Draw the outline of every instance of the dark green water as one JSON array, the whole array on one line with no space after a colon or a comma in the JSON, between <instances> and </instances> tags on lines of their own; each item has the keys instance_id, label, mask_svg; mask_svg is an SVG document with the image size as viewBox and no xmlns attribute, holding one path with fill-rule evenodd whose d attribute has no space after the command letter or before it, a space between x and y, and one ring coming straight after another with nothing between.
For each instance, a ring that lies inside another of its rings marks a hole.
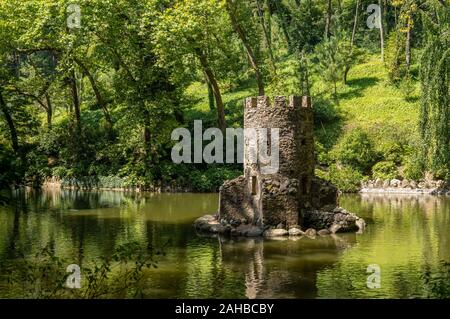
<instances>
[{"instance_id":1,"label":"dark green water","mask_svg":"<svg viewBox=\"0 0 450 319\"><path fill-rule=\"evenodd\" d=\"M342 206L366 219L367 228L363 234L349 234L325 237L278 240L246 239L236 240L199 236L191 225L197 216L217 211L218 194L128 194L117 192L100 192L50 191L40 193L19 193L11 205L0 208L0 261L14 259L21 253L31 255L46 245L51 245L57 254L78 264L112 252L117 245L134 240L149 248L164 247L166 255L158 257L159 268L148 271L145 278L145 296L151 298L386 298L424 297L427 288L422 275L427 271L436 274L439 260L450 261L450 197L412 196L375 196L345 195L339 200ZM381 288L369 289L366 284L366 269L372 263L381 267ZM1 269L0 275L7 276Z\"/></svg>"}]
</instances>

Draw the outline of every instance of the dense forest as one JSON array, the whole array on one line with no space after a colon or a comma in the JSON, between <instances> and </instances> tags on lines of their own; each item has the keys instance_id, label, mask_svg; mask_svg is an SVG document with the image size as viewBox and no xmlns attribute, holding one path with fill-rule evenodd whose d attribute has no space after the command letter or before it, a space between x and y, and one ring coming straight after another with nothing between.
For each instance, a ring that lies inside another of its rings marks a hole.
<instances>
[{"instance_id":1,"label":"dense forest","mask_svg":"<svg viewBox=\"0 0 450 319\"><path fill-rule=\"evenodd\" d=\"M450 0L77 0L0 0L0 188L24 185L38 187L47 179L53 177L68 185L106 187L138 187L151 190L162 185L186 187L194 191L215 191L224 180L240 174L241 168L238 164L174 164L170 157L172 145L171 131L179 126L193 130L194 120L203 120L203 127L242 127L243 98L258 95L311 95L314 103L317 174L336 183L344 191L354 191L365 178L450 179Z\"/></svg>"}]
</instances>

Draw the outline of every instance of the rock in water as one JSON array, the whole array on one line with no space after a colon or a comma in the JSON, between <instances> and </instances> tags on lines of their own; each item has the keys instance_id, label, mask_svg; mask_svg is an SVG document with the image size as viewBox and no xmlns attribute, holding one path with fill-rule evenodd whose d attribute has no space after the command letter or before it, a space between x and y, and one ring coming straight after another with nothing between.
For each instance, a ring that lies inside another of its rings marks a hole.
<instances>
[{"instance_id":1,"label":"rock in water","mask_svg":"<svg viewBox=\"0 0 450 319\"><path fill-rule=\"evenodd\" d=\"M269 229L265 231L264 234L265 237L279 237L288 235L288 231L284 229Z\"/></svg>"},{"instance_id":2,"label":"rock in water","mask_svg":"<svg viewBox=\"0 0 450 319\"><path fill-rule=\"evenodd\" d=\"M321 229L323 230L319 230L318 233L321 237L322 236L329 235L330 233L330 231L326 229Z\"/></svg>"},{"instance_id":3,"label":"rock in water","mask_svg":"<svg viewBox=\"0 0 450 319\"><path fill-rule=\"evenodd\" d=\"M245 225L243 224L236 228L237 234L241 236L252 237L257 237L262 235L263 231L261 228L253 225Z\"/></svg>"},{"instance_id":4,"label":"rock in water","mask_svg":"<svg viewBox=\"0 0 450 319\"><path fill-rule=\"evenodd\" d=\"M312 237L316 236L316 232L317 233L315 229L311 228L310 228L306 230L305 233L306 236Z\"/></svg>"},{"instance_id":5,"label":"rock in water","mask_svg":"<svg viewBox=\"0 0 450 319\"><path fill-rule=\"evenodd\" d=\"M289 234L289 236L301 236L305 234L301 229L297 228L290 228L288 232Z\"/></svg>"}]
</instances>

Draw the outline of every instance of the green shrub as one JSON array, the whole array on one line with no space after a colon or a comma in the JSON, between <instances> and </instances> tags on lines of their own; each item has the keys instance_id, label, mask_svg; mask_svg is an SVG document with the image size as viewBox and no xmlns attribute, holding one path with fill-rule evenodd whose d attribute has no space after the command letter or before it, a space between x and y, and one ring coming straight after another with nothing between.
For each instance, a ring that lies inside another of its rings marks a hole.
<instances>
[{"instance_id":1,"label":"green shrub","mask_svg":"<svg viewBox=\"0 0 450 319\"><path fill-rule=\"evenodd\" d=\"M373 178L379 179L378 178L385 180L389 179L393 179L397 177L397 168L395 163L391 161L381 161L383 162L379 162L373 166L372 171Z\"/></svg>"},{"instance_id":2,"label":"green shrub","mask_svg":"<svg viewBox=\"0 0 450 319\"><path fill-rule=\"evenodd\" d=\"M404 34L399 30L395 30L390 33L387 40L386 51L386 64L388 71L388 76L391 83L398 84L402 79L406 77L408 71L406 66L405 53L406 55L405 47Z\"/></svg>"},{"instance_id":3,"label":"green shrub","mask_svg":"<svg viewBox=\"0 0 450 319\"><path fill-rule=\"evenodd\" d=\"M415 89L415 84L413 80L410 75L407 75L400 83L399 88L402 94L406 101L414 100L413 99L413 97Z\"/></svg>"},{"instance_id":4,"label":"green shrub","mask_svg":"<svg viewBox=\"0 0 450 319\"><path fill-rule=\"evenodd\" d=\"M154 256L165 254L159 248L155 254L151 254L137 242L133 241L118 245L111 254L97 258L93 260L85 261L81 269L82 275L79 289L67 289L66 284L69 274L66 270L67 265L71 264L70 260L56 256L50 245L46 245L35 254L25 256L12 260L8 260L0 264L8 273L8 278L0 277L0 285L5 288L0 291L0 297L20 296L21 298L42 299L65 299L69 298L82 299L127 298L143 298L143 284L145 280L145 272L158 267L158 263Z\"/></svg>"},{"instance_id":5,"label":"green shrub","mask_svg":"<svg viewBox=\"0 0 450 319\"><path fill-rule=\"evenodd\" d=\"M419 157L416 155L408 155L403 158L402 176L407 179L414 180L418 180L422 179L423 175L423 166L421 162Z\"/></svg>"},{"instance_id":6,"label":"green shrub","mask_svg":"<svg viewBox=\"0 0 450 319\"><path fill-rule=\"evenodd\" d=\"M363 180L363 175L358 171L350 167L346 166L339 167L335 165L331 165L329 173L329 180L336 186L337 186L340 191L345 192L357 192L360 188L361 181Z\"/></svg>"},{"instance_id":7,"label":"green shrub","mask_svg":"<svg viewBox=\"0 0 450 319\"><path fill-rule=\"evenodd\" d=\"M324 146L320 142L316 141L315 142L315 157L316 163L320 164L325 165L328 163L329 163L329 155L326 150Z\"/></svg>"},{"instance_id":8,"label":"green shrub","mask_svg":"<svg viewBox=\"0 0 450 319\"><path fill-rule=\"evenodd\" d=\"M225 180L233 179L243 173L239 170L236 170L224 167L216 168L212 167L204 171L193 171L190 175L190 185L194 191L199 192L205 192L218 191L219 187L222 185Z\"/></svg>"},{"instance_id":9,"label":"green shrub","mask_svg":"<svg viewBox=\"0 0 450 319\"><path fill-rule=\"evenodd\" d=\"M439 264L437 274L432 274L431 270L427 269L421 277L424 282L424 287L426 295L426 298L441 299L450 299L450 262L441 261Z\"/></svg>"},{"instance_id":10,"label":"green shrub","mask_svg":"<svg viewBox=\"0 0 450 319\"><path fill-rule=\"evenodd\" d=\"M331 153L332 157L340 163L346 166L350 166L352 169L357 170L361 173L368 173L377 159L377 154L371 141L367 133L360 129L354 129L343 136L335 147L333 148Z\"/></svg>"},{"instance_id":11,"label":"green shrub","mask_svg":"<svg viewBox=\"0 0 450 319\"><path fill-rule=\"evenodd\" d=\"M324 179L329 181L330 179L329 172L321 169L316 168L314 174L315 172L315 176L319 178Z\"/></svg>"},{"instance_id":12,"label":"green shrub","mask_svg":"<svg viewBox=\"0 0 450 319\"><path fill-rule=\"evenodd\" d=\"M394 162L396 164L401 164L403 155L405 155L405 151L403 146L398 142L389 141L382 143L379 148L379 152L381 157L384 161Z\"/></svg>"},{"instance_id":13,"label":"green shrub","mask_svg":"<svg viewBox=\"0 0 450 319\"><path fill-rule=\"evenodd\" d=\"M332 104L328 101L317 97L314 102L314 123L318 124L323 125L334 123L340 120L341 116L336 106Z\"/></svg>"},{"instance_id":14,"label":"green shrub","mask_svg":"<svg viewBox=\"0 0 450 319\"><path fill-rule=\"evenodd\" d=\"M11 183L15 182L20 181L21 177L21 164L20 160L14 153L14 152L0 143L0 189L7 188Z\"/></svg>"}]
</instances>

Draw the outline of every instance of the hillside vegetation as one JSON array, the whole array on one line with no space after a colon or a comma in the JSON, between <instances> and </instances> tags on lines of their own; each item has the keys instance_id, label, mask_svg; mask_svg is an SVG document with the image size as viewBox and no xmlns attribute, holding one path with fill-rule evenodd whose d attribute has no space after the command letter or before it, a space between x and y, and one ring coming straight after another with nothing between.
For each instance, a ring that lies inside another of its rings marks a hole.
<instances>
[{"instance_id":1,"label":"hillside vegetation","mask_svg":"<svg viewBox=\"0 0 450 319\"><path fill-rule=\"evenodd\" d=\"M0 188L28 185L38 188L48 178L60 180L65 186L122 188L135 187L146 190L187 189L194 191L216 191L223 181L242 173L240 164L175 164L171 158L172 146L171 132L177 128L187 128L192 131L194 120L203 120L203 128L217 127L223 131L228 127L242 127L243 101L247 96L312 95L315 113L315 125L317 174L337 184L342 191L357 191L361 180L369 178L422 180L426 177L450 180L450 99L449 2L440 0L389 0L381 3L378 11L366 12L372 0L336 0L318 1L304 0L79 0L76 4L66 0L0 0Z\"/></svg>"}]
</instances>

